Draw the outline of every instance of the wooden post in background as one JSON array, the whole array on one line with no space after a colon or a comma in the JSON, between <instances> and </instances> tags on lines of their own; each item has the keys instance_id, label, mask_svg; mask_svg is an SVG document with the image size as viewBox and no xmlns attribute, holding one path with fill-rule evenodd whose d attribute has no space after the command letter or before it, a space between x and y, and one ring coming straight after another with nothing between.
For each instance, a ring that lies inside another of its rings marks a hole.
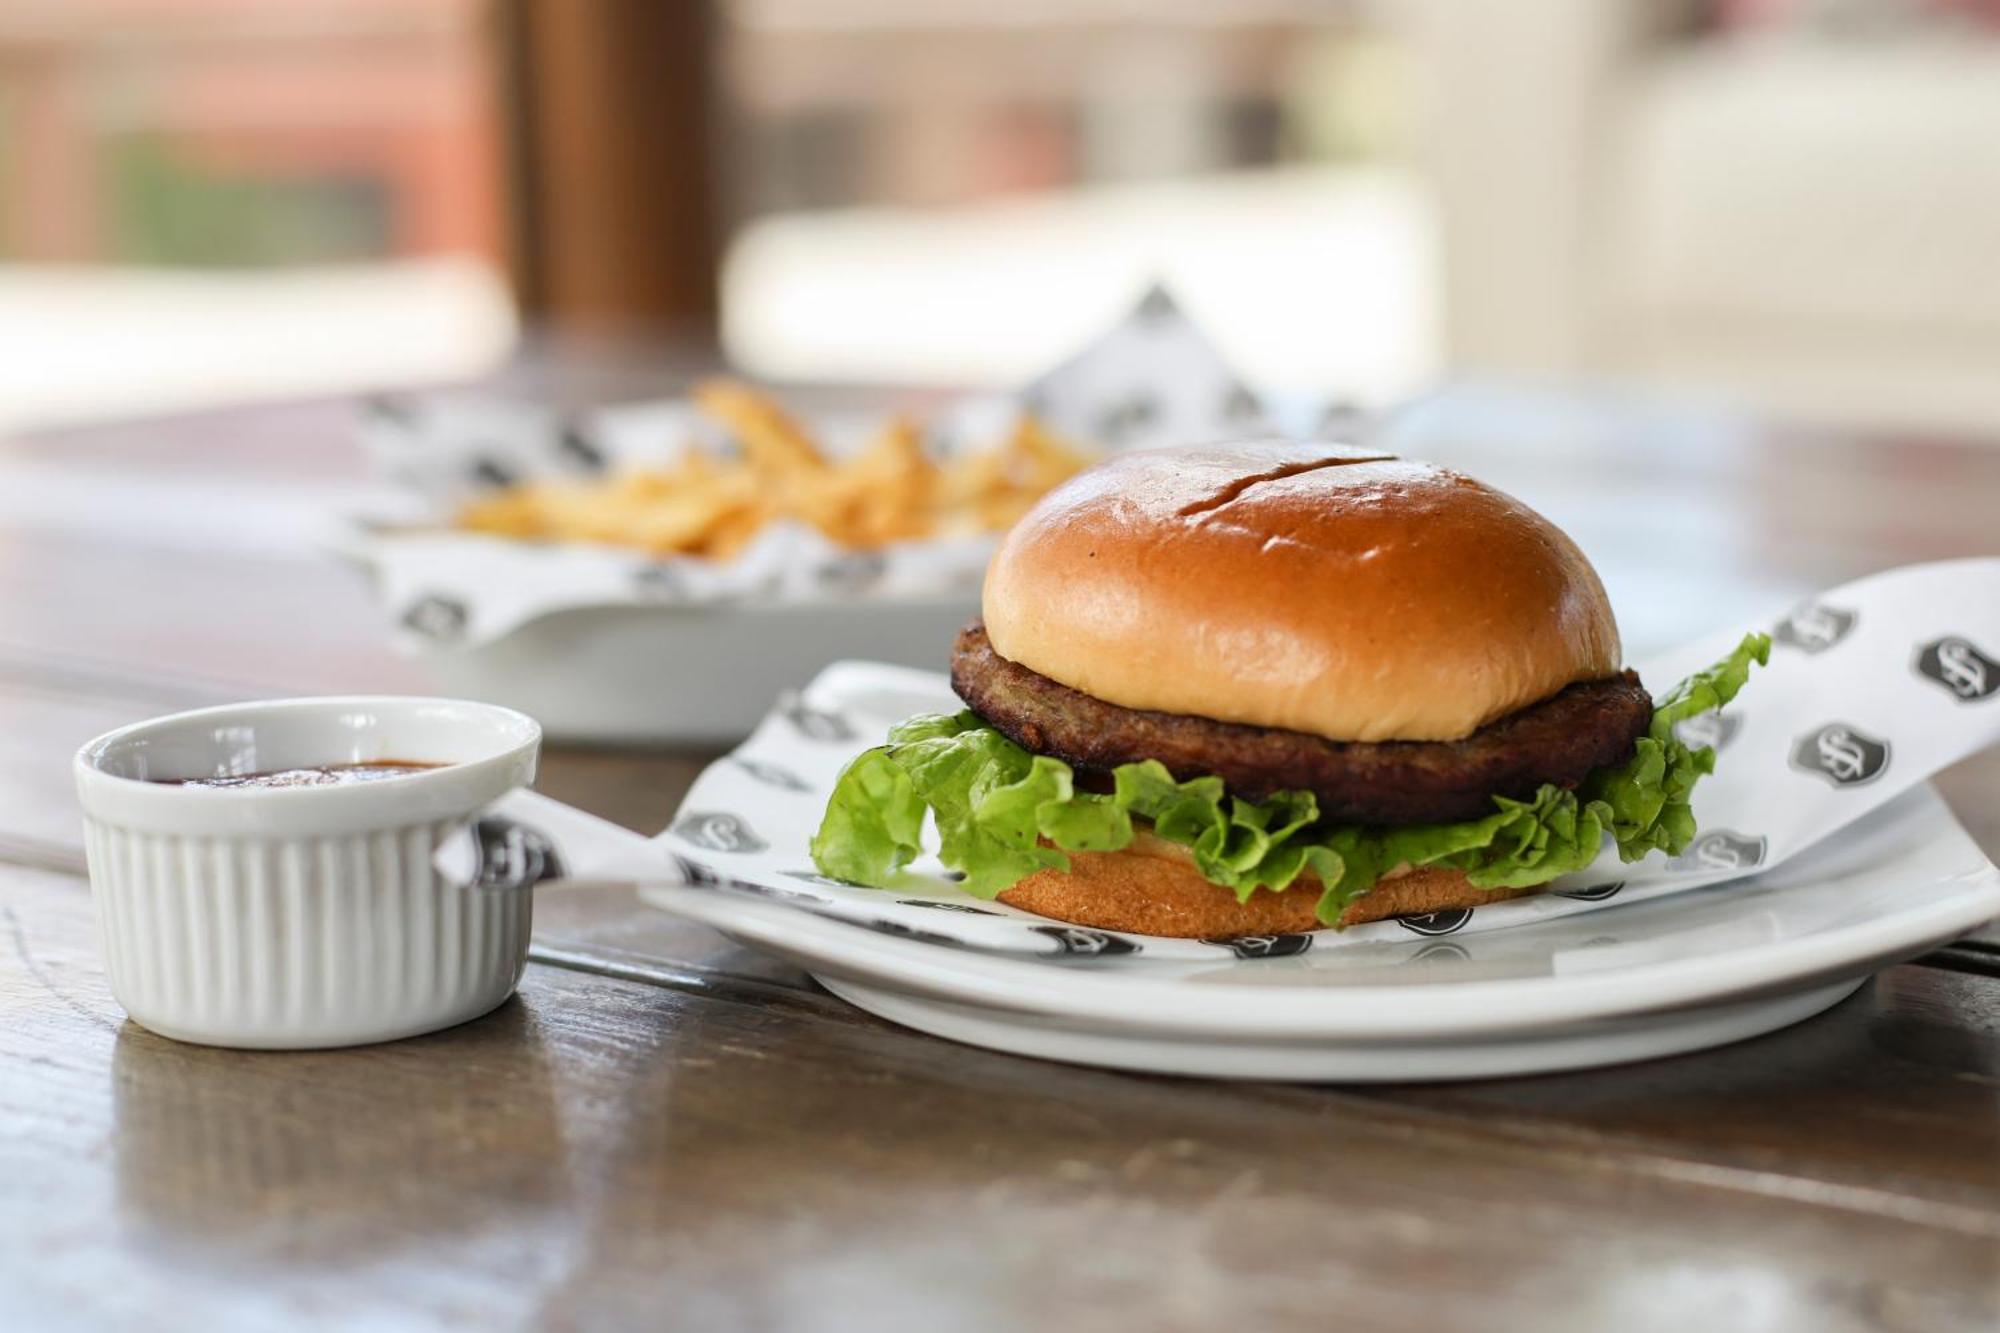
<instances>
[{"instance_id":1,"label":"wooden post in background","mask_svg":"<svg viewBox=\"0 0 2000 1333\"><path fill-rule=\"evenodd\" d=\"M712 332L717 310L719 203L713 133L715 98L715 27L711 0L499 0L498 16L508 118L514 283L525 321L559 329L610 330L665 326Z\"/></svg>"}]
</instances>

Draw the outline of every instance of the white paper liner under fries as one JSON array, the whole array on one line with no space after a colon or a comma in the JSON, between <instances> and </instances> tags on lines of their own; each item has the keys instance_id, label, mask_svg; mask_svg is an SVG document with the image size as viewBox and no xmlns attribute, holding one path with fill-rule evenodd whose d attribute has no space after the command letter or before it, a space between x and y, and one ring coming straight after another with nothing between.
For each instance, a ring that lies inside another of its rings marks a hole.
<instances>
[{"instance_id":1,"label":"white paper liner under fries","mask_svg":"<svg viewBox=\"0 0 2000 1333\"><path fill-rule=\"evenodd\" d=\"M370 571L402 645L413 650L460 649L492 641L538 617L573 608L973 598L1000 527L1057 477L1065 449L1085 456L1270 430L1264 406L1162 290L1155 289L1109 334L1014 393L962 400L917 423L841 415L798 423L829 471L850 468L841 478L806 478L808 494L786 504L785 435L761 429L765 406L725 386L682 400L630 404L571 414L528 401L445 396L374 403L363 422L364 438L380 468L409 494L409 512L355 524L341 547ZM557 524L572 540L524 540L498 533L513 527L509 496L584 494L571 509L624 501L625 518L604 518L620 539L574 540L593 524ZM978 491L977 495L936 497L942 517L918 538L894 537L907 515L882 498L897 485L896 461L907 449L942 471L937 486ZM697 553L676 554L676 477L707 506ZM981 487L981 461L1002 454L1019 478ZM659 483L641 495L619 485L641 474ZM482 514L494 531L463 530L468 511ZM747 458L770 466L715 477Z\"/></svg>"}]
</instances>

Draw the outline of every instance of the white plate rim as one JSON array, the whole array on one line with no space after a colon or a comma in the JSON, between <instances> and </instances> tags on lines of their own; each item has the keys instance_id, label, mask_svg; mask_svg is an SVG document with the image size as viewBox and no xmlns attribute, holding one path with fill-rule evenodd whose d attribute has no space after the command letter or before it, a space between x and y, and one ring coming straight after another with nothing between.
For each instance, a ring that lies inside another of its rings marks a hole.
<instances>
[{"instance_id":1,"label":"white plate rim","mask_svg":"<svg viewBox=\"0 0 2000 1333\"><path fill-rule=\"evenodd\" d=\"M1186 1077L1351 1083L1459 1081L1589 1069L1691 1053L1754 1038L1809 1019L1844 1001L1868 982L1865 975L1763 997L1740 998L1715 1005L1604 1020L1593 1030L1542 1028L1502 1034L1466 1034L1402 1042L1276 1042L1042 1025L1032 1017L918 997L839 978L817 978L834 995L889 1021L953 1041L1023 1056L1092 1066Z\"/></svg>"}]
</instances>

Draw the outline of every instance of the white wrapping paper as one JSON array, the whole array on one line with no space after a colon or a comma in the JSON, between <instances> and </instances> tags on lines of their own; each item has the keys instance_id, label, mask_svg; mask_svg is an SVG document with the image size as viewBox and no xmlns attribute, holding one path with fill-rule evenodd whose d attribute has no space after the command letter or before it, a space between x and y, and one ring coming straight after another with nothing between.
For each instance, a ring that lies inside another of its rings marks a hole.
<instances>
[{"instance_id":1,"label":"white wrapping paper","mask_svg":"<svg viewBox=\"0 0 2000 1333\"><path fill-rule=\"evenodd\" d=\"M439 398L378 402L362 421L363 437L379 467L407 492L408 505L393 517L354 522L342 551L369 569L403 647L412 650L458 649L490 641L543 614L580 607L931 598L977 590L993 538L905 542L874 552L845 551L805 524L774 523L739 557L721 562L582 544L535 544L452 530L448 519L470 496L516 482L661 465L691 448L726 454L735 446L720 427L683 400L633 404L570 415L527 401ZM1191 442L1270 429L1264 407L1162 289L1154 289L1106 336L1012 394L973 398L951 405L926 424L926 446L941 457L994 444L1024 409L1080 443L1109 450ZM814 428L837 454L860 446L880 421L843 415L814 420ZM1310 405L1291 404L1286 417L1308 430L1316 425Z\"/></svg>"},{"instance_id":2,"label":"white wrapping paper","mask_svg":"<svg viewBox=\"0 0 2000 1333\"><path fill-rule=\"evenodd\" d=\"M1717 772L1698 787L1694 803L1701 832L1684 854L1625 866L1610 849L1589 871L1558 881L1548 894L1303 936L1260 937L1224 945L1240 956L1276 956L1380 940L1498 929L1743 879L1784 863L1955 761L2000 741L2000 558L1911 566L1845 584L1760 625L1734 626L1637 665L1655 692L1721 657L1751 628L1773 632L1773 654L1726 711L1687 723L1684 738L1706 740L1718 749ZM1159 959L1213 958L1217 944L1073 928L961 893L934 866L905 890L885 891L840 884L817 875L806 851L834 779L846 761L910 713L956 708L941 676L902 668L847 662L830 668L796 697L782 701L747 743L701 775L667 832L649 841L525 792L496 807L485 831L489 880L550 876L558 863L576 877L693 882L945 946L1047 958L1079 954Z\"/></svg>"}]
</instances>

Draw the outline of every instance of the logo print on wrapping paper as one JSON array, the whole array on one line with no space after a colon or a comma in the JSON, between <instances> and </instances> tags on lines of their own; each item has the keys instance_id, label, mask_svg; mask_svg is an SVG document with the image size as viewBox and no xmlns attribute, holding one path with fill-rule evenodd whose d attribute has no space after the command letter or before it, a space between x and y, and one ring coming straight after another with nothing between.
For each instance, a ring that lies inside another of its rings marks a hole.
<instances>
[{"instance_id":1,"label":"logo print on wrapping paper","mask_svg":"<svg viewBox=\"0 0 2000 1333\"><path fill-rule=\"evenodd\" d=\"M1472 908L1453 908L1430 913L1399 916L1394 918L1398 925L1419 935L1434 936L1450 934L1461 930L1472 918Z\"/></svg>"},{"instance_id":2,"label":"logo print on wrapping paper","mask_svg":"<svg viewBox=\"0 0 2000 1333\"><path fill-rule=\"evenodd\" d=\"M1144 431L1156 422L1161 413L1161 407L1157 399L1149 392L1139 391L1100 410L1095 420L1093 433L1113 446L1125 443L1135 434Z\"/></svg>"},{"instance_id":3,"label":"logo print on wrapping paper","mask_svg":"<svg viewBox=\"0 0 2000 1333\"><path fill-rule=\"evenodd\" d=\"M580 470L600 473L608 468L609 460L604 450L593 437L591 432L582 422L572 421L563 426L557 436L555 449L558 455Z\"/></svg>"},{"instance_id":4,"label":"logo print on wrapping paper","mask_svg":"<svg viewBox=\"0 0 2000 1333\"><path fill-rule=\"evenodd\" d=\"M811 784L788 768L765 760L730 755L730 762L754 779L766 785L793 792L806 792L812 790Z\"/></svg>"},{"instance_id":5,"label":"logo print on wrapping paper","mask_svg":"<svg viewBox=\"0 0 2000 1333\"><path fill-rule=\"evenodd\" d=\"M675 564L666 562L652 562L635 567L630 575L631 587L634 595L644 601L660 604L673 604L690 600L692 590L687 573Z\"/></svg>"},{"instance_id":6,"label":"logo print on wrapping paper","mask_svg":"<svg viewBox=\"0 0 2000 1333\"><path fill-rule=\"evenodd\" d=\"M1809 603L1796 608L1774 626L1772 633L1777 642L1811 654L1821 653L1841 642L1854 628L1858 618L1855 611L1823 604Z\"/></svg>"},{"instance_id":7,"label":"logo print on wrapping paper","mask_svg":"<svg viewBox=\"0 0 2000 1333\"><path fill-rule=\"evenodd\" d=\"M363 404L363 410L369 419L405 429L413 428L421 415L418 402L409 396L400 394L382 394L370 398Z\"/></svg>"},{"instance_id":8,"label":"logo print on wrapping paper","mask_svg":"<svg viewBox=\"0 0 2000 1333\"><path fill-rule=\"evenodd\" d=\"M518 483L521 479L517 471L510 465L490 457L476 456L470 460L467 471L471 481L478 486L495 489L505 489Z\"/></svg>"},{"instance_id":9,"label":"logo print on wrapping paper","mask_svg":"<svg viewBox=\"0 0 2000 1333\"><path fill-rule=\"evenodd\" d=\"M1878 778L1889 764L1890 743L1871 736L1851 724L1830 722L1802 736L1795 743L1789 760L1794 768L1821 776L1841 788L1864 785Z\"/></svg>"},{"instance_id":10,"label":"logo print on wrapping paper","mask_svg":"<svg viewBox=\"0 0 2000 1333\"><path fill-rule=\"evenodd\" d=\"M1056 941L1059 953L1065 956L1087 956L1106 957L1140 953L1140 946L1134 942L1100 931L1077 927L1055 926L1032 926L1028 929Z\"/></svg>"},{"instance_id":11,"label":"logo print on wrapping paper","mask_svg":"<svg viewBox=\"0 0 2000 1333\"><path fill-rule=\"evenodd\" d=\"M853 741L856 737L855 728L840 714L812 707L798 694L790 694L780 701L778 711L802 736L813 741L831 743Z\"/></svg>"},{"instance_id":12,"label":"logo print on wrapping paper","mask_svg":"<svg viewBox=\"0 0 2000 1333\"><path fill-rule=\"evenodd\" d=\"M1263 407L1257 396L1246 386L1239 382L1227 385L1221 400L1218 415L1234 426L1262 421Z\"/></svg>"},{"instance_id":13,"label":"logo print on wrapping paper","mask_svg":"<svg viewBox=\"0 0 2000 1333\"><path fill-rule=\"evenodd\" d=\"M964 947L964 942L955 937L937 932L924 930L904 923L884 918L878 918L867 922L868 928L876 932L935 946Z\"/></svg>"},{"instance_id":14,"label":"logo print on wrapping paper","mask_svg":"<svg viewBox=\"0 0 2000 1333\"><path fill-rule=\"evenodd\" d=\"M850 596L864 593L882 581L888 571L888 559L881 551L854 551L843 553L829 560L816 571L814 578L820 588L832 594Z\"/></svg>"},{"instance_id":15,"label":"logo print on wrapping paper","mask_svg":"<svg viewBox=\"0 0 2000 1333\"><path fill-rule=\"evenodd\" d=\"M676 854L672 859L683 882L692 887L712 887L720 884L722 879L715 871L700 863Z\"/></svg>"},{"instance_id":16,"label":"logo print on wrapping paper","mask_svg":"<svg viewBox=\"0 0 2000 1333\"><path fill-rule=\"evenodd\" d=\"M1291 957L1307 952L1313 944L1313 936L1308 933L1283 933L1212 939L1203 942L1229 949L1237 958L1246 959Z\"/></svg>"},{"instance_id":17,"label":"logo print on wrapping paper","mask_svg":"<svg viewBox=\"0 0 2000 1333\"><path fill-rule=\"evenodd\" d=\"M1351 438L1368 423L1368 413L1359 403L1345 399L1337 399L1327 403L1321 410L1313 438L1336 440Z\"/></svg>"},{"instance_id":18,"label":"logo print on wrapping paper","mask_svg":"<svg viewBox=\"0 0 2000 1333\"><path fill-rule=\"evenodd\" d=\"M1681 853L1667 863L1674 870L1696 872L1748 869L1761 864L1766 854L1768 840L1725 829L1714 829L1701 835Z\"/></svg>"},{"instance_id":19,"label":"logo print on wrapping paper","mask_svg":"<svg viewBox=\"0 0 2000 1333\"><path fill-rule=\"evenodd\" d=\"M742 817L732 812L689 811L675 821L670 832L696 846L713 851L731 853L753 853L765 850L769 845Z\"/></svg>"},{"instance_id":20,"label":"logo print on wrapping paper","mask_svg":"<svg viewBox=\"0 0 2000 1333\"><path fill-rule=\"evenodd\" d=\"M448 644L462 638L470 619L469 609L462 600L439 594L429 594L412 603L401 615L400 622L405 628L435 643Z\"/></svg>"},{"instance_id":21,"label":"logo print on wrapping paper","mask_svg":"<svg viewBox=\"0 0 2000 1333\"><path fill-rule=\"evenodd\" d=\"M1143 326L1157 326L1174 320L1179 315L1179 308L1169 292L1163 287L1156 285L1147 290L1133 312L1134 321Z\"/></svg>"},{"instance_id":22,"label":"logo print on wrapping paper","mask_svg":"<svg viewBox=\"0 0 2000 1333\"><path fill-rule=\"evenodd\" d=\"M855 888L863 886L824 875L814 870L786 870L779 872L789 878L805 883L832 888Z\"/></svg>"},{"instance_id":23,"label":"logo print on wrapping paper","mask_svg":"<svg viewBox=\"0 0 2000 1333\"><path fill-rule=\"evenodd\" d=\"M1685 719L1674 728L1674 734L1682 743L1692 748L1709 748L1720 752L1732 741L1741 728L1742 720L1740 716L1725 710L1701 714Z\"/></svg>"},{"instance_id":24,"label":"logo print on wrapping paper","mask_svg":"<svg viewBox=\"0 0 2000 1333\"><path fill-rule=\"evenodd\" d=\"M1913 667L1919 675L1936 683L1962 702L1976 702L1990 697L2000 689L2000 663L1987 655L1965 638L1953 635L1922 645Z\"/></svg>"},{"instance_id":25,"label":"logo print on wrapping paper","mask_svg":"<svg viewBox=\"0 0 2000 1333\"><path fill-rule=\"evenodd\" d=\"M1003 914L985 908L956 902L921 899L904 899L898 901L900 905L969 915L998 916Z\"/></svg>"},{"instance_id":26,"label":"logo print on wrapping paper","mask_svg":"<svg viewBox=\"0 0 2000 1333\"><path fill-rule=\"evenodd\" d=\"M472 887L488 890L507 890L524 888L565 877L565 867L554 840L539 829L504 817L489 815L477 819L471 827L478 856Z\"/></svg>"},{"instance_id":27,"label":"logo print on wrapping paper","mask_svg":"<svg viewBox=\"0 0 2000 1333\"><path fill-rule=\"evenodd\" d=\"M1553 891L1553 896L1579 901L1596 902L1610 899L1624 888L1625 881L1620 880L1574 889Z\"/></svg>"},{"instance_id":28,"label":"logo print on wrapping paper","mask_svg":"<svg viewBox=\"0 0 2000 1333\"><path fill-rule=\"evenodd\" d=\"M697 888L721 888L779 901L818 904L824 904L827 900L824 895L774 886L724 875L701 863L676 853L672 858L683 884Z\"/></svg>"}]
</instances>

